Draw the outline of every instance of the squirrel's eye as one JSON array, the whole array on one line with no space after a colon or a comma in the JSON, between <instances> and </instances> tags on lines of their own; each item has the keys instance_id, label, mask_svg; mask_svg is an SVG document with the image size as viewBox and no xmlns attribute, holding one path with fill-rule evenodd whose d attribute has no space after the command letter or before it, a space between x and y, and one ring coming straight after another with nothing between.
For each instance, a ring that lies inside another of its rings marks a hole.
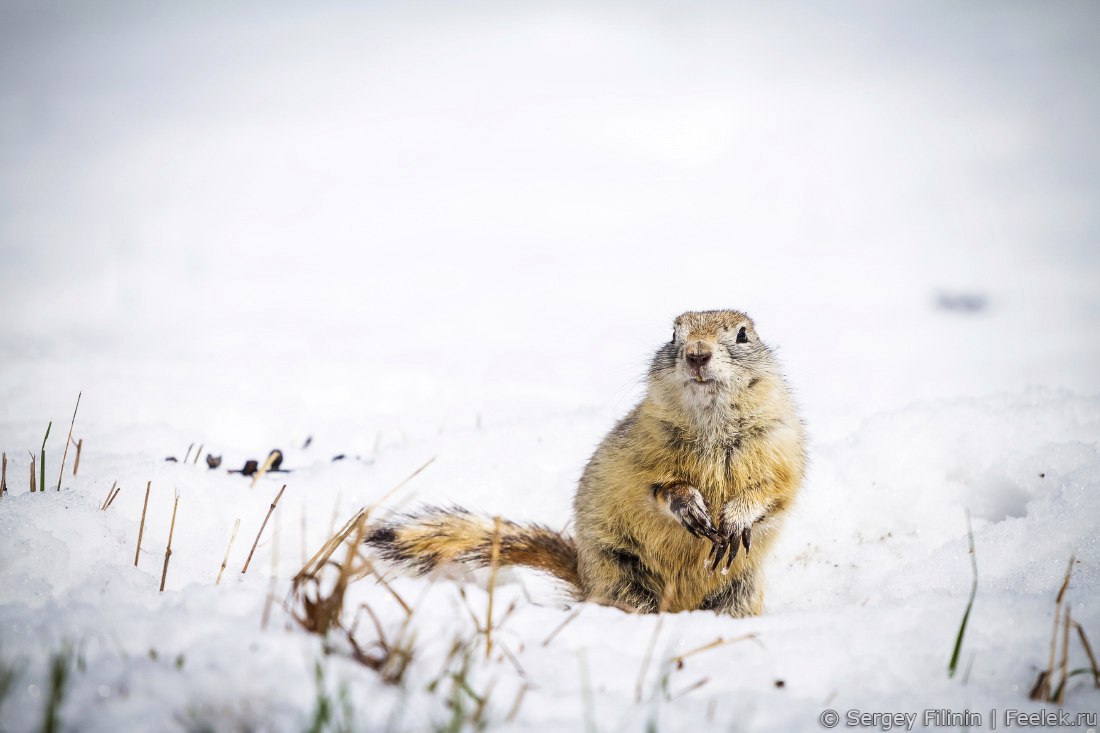
<instances>
[{"instance_id":1,"label":"squirrel's eye","mask_svg":"<svg viewBox=\"0 0 1100 733\"><path fill-rule=\"evenodd\" d=\"M749 340L746 332L746 328L742 326L738 331L736 339L736 343L747 343Z\"/></svg>"},{"instance_id":2,"label":"squirrel's eye","mask_svg":"<svg viewBox=\"0 0 1100 733\"><path fill-rule=\"evenodd\" d=\"M671 343L675 343L676 337L676 333L674 329L671 340Z\"/></svg>"}]
</instances>

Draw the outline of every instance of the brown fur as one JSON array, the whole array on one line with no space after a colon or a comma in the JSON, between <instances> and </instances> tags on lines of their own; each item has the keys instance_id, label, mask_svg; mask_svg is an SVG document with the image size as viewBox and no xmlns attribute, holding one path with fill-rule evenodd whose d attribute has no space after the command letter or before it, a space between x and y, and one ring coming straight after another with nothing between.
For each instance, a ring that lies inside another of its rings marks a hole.
<instances>
[{"instance_id":1,"label":"brown fur","mask_svg":"<svg viewBox=\"0 0 1100 733\"><path fill-rule=\"evenodd\" d=\"M443 508L428 507L414 514L404 516L401 521L375 527L366 541L379 550L385 559L410 565L424 574L449 563L488 564L494 542L499 542L499 564L504 565L522 565L546 571L564 581L573 588L579 588L581 583L577 570L575 545L571 539L543 525L523 525L505 520L501 520L499 541L496 537L495 520L474 515L458 507Z\"/></svg>"},{"instance_id":2,"label":"brown fur","mask_svg":"<svg viewBox=\"0 0 1100 733\"><path fill-rule=\"evenodd\" d=\"M571 586L579 598L646 612L708 609L740 616L760 613L764 601L760 567L799 488L805 464L803 429L788 389L767 346L760 342L749 317L737 311L688 312L675 319L676 336L655 353L646 396L604 439L584 470L574 501L576 540L542 527L502 522L500 563L529 565L551 573ZM449 561L487 564L493 542L494 522L459 510L435 509L377 528L368 540L387 557L426 571ZM752 542L723 570L727 560L708 562L715 551L737 552L742 534ZM709 361L694 370L688 355L696 359L710 353Z\"/></svg>"}]
</instances>

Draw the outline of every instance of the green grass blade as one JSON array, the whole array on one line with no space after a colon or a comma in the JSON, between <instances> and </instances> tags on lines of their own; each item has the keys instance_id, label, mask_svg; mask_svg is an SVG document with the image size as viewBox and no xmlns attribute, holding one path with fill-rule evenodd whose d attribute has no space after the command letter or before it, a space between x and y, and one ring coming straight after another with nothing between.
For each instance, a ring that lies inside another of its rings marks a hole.
<instances>
[{"instance_id":1,"label":"green grass blade","mask_svg":"<svg viewBox=\"0 0 1100 733\"><path fill-rule=\"evenodd\" d=\"M968 602L958 631L948 668L949 677L954 677L957 669L964 636L976 594L978 583L978 576L973 535L969 511L966 512L968 541L973 573L973 580Z\"/></svg>"},{"instance_id":2,"label":"green grass blade","mask_svg":"<svg viewBox=\"0 0 1100 733\"><path fill-rule=\"evenodd\" d=\"M1070 677L1082 674L1087 674L1092 675L1094 671L1090 668L1080 668L1069 672L1065 679L1061 680L1058 686L1051 695L1051 700L1057 700L1061 694L1064 686Z\"/></svg>"}]
</instances>

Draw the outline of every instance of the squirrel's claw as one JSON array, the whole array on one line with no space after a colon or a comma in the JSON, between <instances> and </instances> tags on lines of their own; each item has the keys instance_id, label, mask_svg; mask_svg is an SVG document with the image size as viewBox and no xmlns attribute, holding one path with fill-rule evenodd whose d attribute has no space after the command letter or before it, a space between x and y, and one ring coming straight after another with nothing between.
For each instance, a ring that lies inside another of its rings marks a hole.
<instances>
[{"instance_id":1,"label":"squirrel's claw","mask_svg":"<svg viewBox=\"0 0 1100 733\"><path fill-rule=\"evenodd\" d=\"M730 543L731 550L729 552L726 564L726 570L730 567L739 550L741 537L736 535Z\"/></svg>"},{"instance_id":2,"label":"squirrel's claw","mask_svg":"<svg viewBox=\"0 0 1100 733\"><path fill-rule=\"evenodd\" d=\"M726 554L726 559L725 570L731 566L734 559L738 554L740 547L740 536L738 535L731 540L724 541L722 550L719 555L718 560L721 559L722 554ZM711 570L717 569L718 565L717 559Z\"/></svg>"},{"instance_id":3,"label":"squirrel's claw","mask_svg":"<svg viewBox=\"0 0 1100 733\"><path fill-rule=\"evenodd\" d=\"M723 557L729 549L729 544L725 542L716 542L711 550L714 557L713 562L710 567L711 572L716 571ZM736 551L730 553L730 558L732 558Z\"/></svg>"},{"instance_id":4,"label":"squirrel's claw","mask_svg":"<svg viewBox=\"0 0 1100 733\"><path fill-rule=\"evenodd\" d=\"M746 554L750 551L751 543L751 525L742 527L735 527L722 526L718 532L718 540L712 539L714 545L706 562L711 565L712 572L717 569L724 556L726 560L724 569L728 570L739 551L741 546L744 546Z\"/></svg>"},{"instance_id":5,"label":"squirrel's claw","mask_svg":"<svg viewBox=\"0 0 1100 733\"><path fill-rule=\"evenodd\" d=\"M721 540L721 535L713 525L703 497L695 487L682 483L663 485L654 487L654 496L675 519L694 537L717 543Z\"/></svg>"},{"instance_id":6,"label":"squirrel's claw","mask_svg":"<svg viewBox=\"0 0 1100 733\"><path fill-rule=\"evenodd\" d=\"M699 503L689 502L686 506L676 507L677 501L669 503L673 510L686 530L696 537L709 539L713 541L718 538L718 533L713 526L700 497Z\"/></svg>"}]
</instances>

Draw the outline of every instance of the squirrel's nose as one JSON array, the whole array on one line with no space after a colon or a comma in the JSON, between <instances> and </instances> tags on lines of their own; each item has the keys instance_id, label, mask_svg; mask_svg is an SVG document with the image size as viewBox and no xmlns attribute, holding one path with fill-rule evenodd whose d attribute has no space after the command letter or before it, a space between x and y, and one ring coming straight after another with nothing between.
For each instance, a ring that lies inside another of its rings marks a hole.
<instances>
[{"instance_id":1,"label":"squirrel's nose","mask_svg":"<svg viewBox=\"0 0 1100 733\"><path fill-rule=\"evenodd\" d=\"M710 360L712 356L712 352L705 347L699 346L694 350L686 352L685 358L691 370L696 373L704 367Z\"/></svg>"}]
</instances>

